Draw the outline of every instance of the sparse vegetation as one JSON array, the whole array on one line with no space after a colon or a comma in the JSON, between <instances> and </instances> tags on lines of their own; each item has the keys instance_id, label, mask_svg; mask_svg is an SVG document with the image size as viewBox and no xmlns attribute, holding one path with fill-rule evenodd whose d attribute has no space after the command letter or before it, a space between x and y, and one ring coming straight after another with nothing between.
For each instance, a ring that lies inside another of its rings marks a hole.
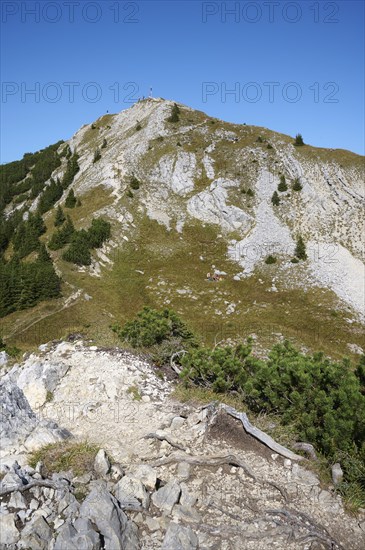
<instances>
[{"instance_id":1,"label":"sparse vegetation","mask_svg":"<svg viewBox=\"0 0 365 550\"><path fill-rule=\"evenodd\" d=\"M96 446L87 442L65 441L47 445L31 453L29 460L29 464L34 468L40 460L45 470L45 475L50 476L56 472L67 471L71 470L75 476L80 476L88 472L93 470L94 460L99 448Z\"/></svg>"},{"instance_id":2,"label":"sparse vegetation","mask_svg":"<svg viewBox=\"0 0 365 550\"><path fill-rule=\"evenodd\" d=\"M141 401L142 399L142 397L137 386L133 385L128 388L127 393L131 395L135 401Z\"/></svg>"}]
</instances>

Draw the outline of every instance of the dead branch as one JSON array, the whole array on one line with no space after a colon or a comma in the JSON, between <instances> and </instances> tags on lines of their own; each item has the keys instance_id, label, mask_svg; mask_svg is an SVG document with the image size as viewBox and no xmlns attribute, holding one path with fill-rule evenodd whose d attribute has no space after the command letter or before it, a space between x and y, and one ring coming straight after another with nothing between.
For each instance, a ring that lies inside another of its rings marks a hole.
<instances>
[{"instance_id":1,"label":"dead branch","mask_svg":"<svg viewBox=\"0 0 365 550\"><path fill-rule=\"evenodd\" d=\"M19 486L18 486L0 490L0 497L2 497L13 492L19 492L21 493L31 489L34 487L40 487L51 488L56 490L60 488L61 487L57 484L51 481L43 480L34 480L25 485Z\"/></svg>"},{"instance_id":2,"label":"dead branch","mask_svg":"<svg viewBox=\"0 0 365 550\"><path fill-rule=\"evenodd\" d=\"M170 358L170 365L173 370L180 376L181 370L176 364L174 361L174 358L179 356L179 355L187 353L186 350L181 350L179 351L174 353Z\"/></svg>"}]
</instances>

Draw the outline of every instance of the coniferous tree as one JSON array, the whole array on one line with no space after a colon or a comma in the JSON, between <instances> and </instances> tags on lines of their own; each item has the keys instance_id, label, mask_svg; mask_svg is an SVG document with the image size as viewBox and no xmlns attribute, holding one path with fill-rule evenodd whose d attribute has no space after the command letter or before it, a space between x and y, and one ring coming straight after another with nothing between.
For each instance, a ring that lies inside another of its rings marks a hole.
<instances>
[{"instance_id":1,"label":"coniferous tree","mask_svg":"<svg viewBox=\"0 0 365 550\"><path fill-rule=\"evenodd\" d=\"M295 251L295 255L298 259L302 260L306 260L307 259L306 248L305 244L301 235L299 235L297 239Z\"/></svg>"},{"instance_id":2,"label":"coniferous tree","mask_svg":"<svg viewBox=\"0 0 365 550\"><path fill-rule=\"evenodd\" d=\"M57 250L64 247L68 243L70 242L75 231L73 223L70 217L67 215L66 221L63 226L54 233L49 241L48 246L50 250Z\"/></svg>"},{"instance_id":3,"label":"coniferous tree","mask_svg":"<svg viewBox=\"0 0 365 550\"><path fill-rule=\"evenodd\" d=\"M42 214L48 211L62 196L63 192L63 188L58 178L57 181L51 180L50 185L46 187L40 198L38 206L38 213Z\"/></svg>"},{"instance_id":4,"label":"coniferous tree","mask_svg":"<svg viewBox=\"0 0 365 550\"><path fill-rule=\"evenodd\" d=\"M275 190L273 194L271 200L274 205L274 206L278 206L280 203L280 199L278 194Z\"/></svg>"},{"instance_id":5,"label":"coniferous tree","mask_svg":"<svg viewBox=\"0 0 365 550\"><path fill-rule=\"evenodd\" d=\"M80 169L78 163L79 156L78 156L77 152L73 152L75 153L68 159L67 166L65 173L62 179L62 185L63 189L66 189L73 181L75 176L79 170Z\"/></svg>"},{"instance_id":6,"label":"coniferous tree","mask_svg":"<svg viewBox=\"0 0 365 550\"><path fill-rule=\"evenodd\" d=\"M292 187L293 190L296 191L301 191L303 187L302 186L300 182L299 178L296 178Z\"/></svg>"},{"instance_id":7,"label":"coniferous tree","mask_svg":"<svg viewBox=\"0 0 365 550\"><path fill-rule=\"evenodd\" d=\"M62 209L61 206L58 206L55 217L54 224L55 227L58 227L62 225L66 219L66 218Z\"/></svg>"},{"instance_id":8,"label":"coniferous tree","mask_svg":"<svg viewBox=\"0 0 365 550\"><path fill-rule=\"evenodd\" d=\"M74 193L73 189L71 189L68 194L65 203L65 207L68 208L73 208L76 206L77 200Z\"/></svg>"},{"instance_id":9,"label":"coniferous tree","mask_svg":"<svg viewBox=\"0 0 365 550\"><path fill-rule=\"evenodd\" d=\"M288 190L288 186L287 186L285 177L286 176L282 175L280 177L280 182L278 186L278 191L283 192L287 191Z\"/></svg>"},{"instance_id":10,"label":"coniferous tree","mask_svg":"<svg viewBox=\"0 0 365 550\"><path fill-rule=\"evenodd\" d=\"M175 105L173 105L170 117L166 120L168 120L168 122L175 123L179 121L180 119L180 109L176 103L173 104Z\"/></svg>"},{"instance_id":11,"label":"coniferous tree","mask_svg":"<svg viewBox=\"0 0 365 550\"><path fill-rule=\"evenodd\" d=\"M87 231L81 230L75 233L69 246L67 250L63 253L62 258L66 261L80 265L91 265L91 256L90 252L88 236Z\"/></svg>"},{"instance_id":12,"label":"coniferous tree","mask_svg":"<svg viewBox=\"0 0 365 550\"><path fill-rule=\"evenodd\" d=\"M301 134L299 133L298 133L295 138L295 140L294 145L297 146L303 146L304 144L303 138Z\"/></svg>"}]
</instances>

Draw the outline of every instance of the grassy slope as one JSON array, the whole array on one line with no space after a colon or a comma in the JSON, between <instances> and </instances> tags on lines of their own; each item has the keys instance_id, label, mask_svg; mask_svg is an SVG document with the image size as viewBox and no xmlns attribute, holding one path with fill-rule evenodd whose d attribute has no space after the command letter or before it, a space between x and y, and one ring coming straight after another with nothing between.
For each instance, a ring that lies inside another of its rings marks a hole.
<instances>
[{"instance_id":1,"label":"grassy slope","mask_svg":"<svg viewBox=\"0 0 365 550\"><path fill-rule=\"evenodd\" d=\"M226 240L217 236L217 227L195 223L186 225L181 235L174 231L168 232L164 227L140 214L133 205L137 203L138 191L134 199L123 198L137 221L137 232L129 245L125 244L113 254L114 267L104 270L101 279L80 272L73 266L62 261L56 253L56 263L62 273L64 295L69 296L79 287L93 298L88 301L81 297L70 307L63 309L61 300L40 304L31 310L15 313L2 320L4 335L15 333L9 342L25 349L50 339L64 337L70 332L81 331L100 344L115 344L115 338L108 326L115 320L124 321L130 318L144 305L173 308L189 321L207 342L230 337L239 338L255 332L264 347L271 346L278 332L311 349L321 349L334 357L349 353L346 343L350 342L365 346L358 323L349 323L344 319L352 316L346 311L338 312L338 299L331 291L315 288L306 292L302 290L282 290L277 293L268 291L276 266L264 266L250 278L234 282L231 277L240 269L225 258ZM274 151L267 149L267 143L257 143L258 135L273 143L277 141L292 143L292 138L263 128L230 124L212 119L199 112L183 112L180 123L176 127L176 135L162 141L153 141L144 161L146 166L154 164L162 155L176 148L179 141L183 150L192 151L201 159L205 148L218 128L236 132L238 142L222 141L220 147L213 154L216 169L220 168L224 175L240 178L244 187L250 185L258 169L254 159L260 151L270 154L274 166L276 160ZM92 213L113 201L108 192L100 187L81 197L82 206L69 212L77 228L89 225ZM298 158L333 160L344 165L360 167L363 158L348 151L331 151L307 146L296 149ZM218 283L208 283L205 278L213 263L228 274L226 279ZM241 163L239 153L244 146L255 149L245 163ZM46 217L48 230L44 238L46 242L53 231L53 212ZM85 135L85 139L92 148L98 131L89 129ZM180 132L185 126L203 124L207 130L205 134L199 125L189 134ZM246 207L249 212L253 202L245 196L232 198L232 202L247 201ZM211 182L204 176L197 180L197 188L202 189ZM109 124L112 114L97 120L97 127ZM234 314L225 314L229 303L236 303ZM180 294L177 290L189 291Z\"/></svg>"}]
</instances>

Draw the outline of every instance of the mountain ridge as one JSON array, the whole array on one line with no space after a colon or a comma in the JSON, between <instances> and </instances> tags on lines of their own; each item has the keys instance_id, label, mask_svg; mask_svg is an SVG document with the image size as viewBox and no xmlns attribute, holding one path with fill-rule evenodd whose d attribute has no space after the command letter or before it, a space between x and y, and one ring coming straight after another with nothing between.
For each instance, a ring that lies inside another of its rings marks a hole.
<instances>
[{"instance_id":1,"label":"mountain ridge","mask_svg":"<svg viewBox=\"0 0 365 550\"><path fill-rule=\"evenodd\" d=\"M78 229L89 225L90 219L96 216L106 217L112 223L112 237L102 248L96 250L90 267L77 269L81 277L103 278L107 271L113 271L114 286L118 270L125 280L141 276L141 280L130 284L133 289L159 305L169 305L178 299L193 303L213 293L205 283L206 273L215 269L229 272L221 286L228 286L228 278L242 287L240 293L228 288L218 307L206 306L206 319L215 319L218 323L238 322L250 305L247 282L267 288L264 293L287 293L328 287L335 295L324 300L341 306L355 325L363 319L364 306L362 229L364 225L362 210L364 196L362 156L342 150L327 150L309 146L295 147L293 138L258 127L225 123L178 103L180 113L178 122L168 122L175 102L161 99L148 98L117 114L102 115L94 123L81 127L70 140L59 146L60 153L68 146L71 152L77 151L79 168L70 187L81 200L81 208L67 211ZM186 284L176 290L171 276L177 280L171 265L167 270L171 272L167 281L162 268L163 259L173 258L179 271L188 260L192 269L190 274L184 267ZM76 293L80 280L56 254L51 254L66 286L73 285ZM299 264L291 264L298 234L304 235L309 259ZM284 175L288 190L279 194L281 203L275 207L270 200ZM52 232L53 208L44 217L48 231L40 239L47 243ZM59 167L51 174L54 179L64 174L67 160L64 156ZM269 255L276 257L277 263L268 269L264 262ZM198 279L199 288L189 288L191 273ZM40 196L30 204L30 210L36 213ZM117 314L107 301L106 315ZM302 190L295 192L292 188L298 178ZM128 260L134 266L120 268L119 263ZM138 189L131 190L131 178L137 179ZM64 196L53 206L64 205ZM102 157L94 162L95 151ZM219 286L213 295L222 293ZM30 201L16 207L24 208ZM276 332L281 332L279 323Z\"/></svg>"}]
</instances>

